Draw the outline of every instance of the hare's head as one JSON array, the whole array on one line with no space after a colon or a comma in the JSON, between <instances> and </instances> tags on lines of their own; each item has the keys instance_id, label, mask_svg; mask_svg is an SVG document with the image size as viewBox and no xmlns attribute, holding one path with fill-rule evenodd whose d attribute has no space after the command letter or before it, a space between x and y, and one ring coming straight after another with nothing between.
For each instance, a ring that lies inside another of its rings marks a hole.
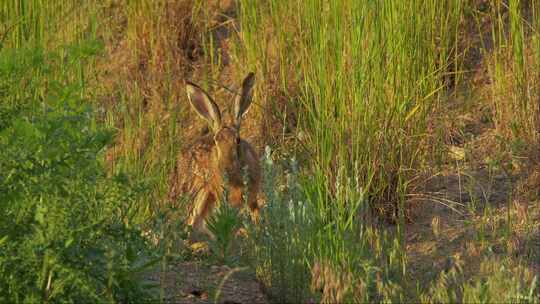
<instances>
[{"instance_id":1,"label":"hare's head","mask_svg":"<svg viewBox=\"0 0 540 304\"><path fill-rule=\"evenodd\" d=\"M241 94L236 97L234 101L234 108L230 122L225 122L222 118L222 114L218 106L206 92L198 86L189 82L186 83L186 89L189 101L196 112L206 121L213 136L217 153L217 159L220 169L225 170L230 172L235 170L239 172L240 165L239 150L240 139L239 132L242 119L251 105L252 97L252 90L254 83L254 73L249 73L242 83L242 87Z\"/></svg>"}]
</instances>

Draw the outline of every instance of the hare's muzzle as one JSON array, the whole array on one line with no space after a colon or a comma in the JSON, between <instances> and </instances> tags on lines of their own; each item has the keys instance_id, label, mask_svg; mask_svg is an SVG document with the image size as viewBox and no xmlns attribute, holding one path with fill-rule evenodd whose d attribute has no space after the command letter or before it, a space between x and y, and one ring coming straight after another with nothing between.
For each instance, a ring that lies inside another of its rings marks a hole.
<instances>
[{"instance_id":1,"label":"hare's muzzle","mask_svg":"<svg viewBox=\"0 0 540 304\"><path fill-rule=\"evenodd\" d=\"M215 135L214 139L216 146L218 154L218 164L221 169L225 169L226 171L237 170L240 166L238 151L238 143L239 141L238 134L235 129L224 127Z\"/></svg>"}]
</instances>

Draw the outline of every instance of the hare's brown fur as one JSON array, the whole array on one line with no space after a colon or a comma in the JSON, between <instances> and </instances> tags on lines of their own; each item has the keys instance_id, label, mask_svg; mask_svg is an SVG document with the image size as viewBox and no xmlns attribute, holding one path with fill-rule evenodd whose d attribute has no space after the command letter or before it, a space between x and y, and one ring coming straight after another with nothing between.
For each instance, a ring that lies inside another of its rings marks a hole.
<instances>
[{"instance_id":1,"label":"hare's brown fur","mask_svg":"<svg viewBox=\"0 0 540 304\"><path fill-rule=\"evenodd\" d=\"M253 84L253 74L250 74L244 81L242 89L242 95L235 100L233 117L230 123L224 123L221 119L221 113L218 107L205 92L194 84L188 83L188 97L195 111L207 121L210 128L209 132L197 138L181 152L178 158L175 170L171 175L170 181L169 200L176 201L181 195L186 195L190 202L188 224L197 230L209 233L205 226L205 220L212 211L218 201L223 201L224 188L228 191L227 201L233 206L238 208L242 206L244 193L247 197L247 202L254 218L258 217L258 203L257 199L260 185L260 170L257 153L251 145L239 136L240 123L251 102L251 92Z\"/></svg>"}]
</instances>

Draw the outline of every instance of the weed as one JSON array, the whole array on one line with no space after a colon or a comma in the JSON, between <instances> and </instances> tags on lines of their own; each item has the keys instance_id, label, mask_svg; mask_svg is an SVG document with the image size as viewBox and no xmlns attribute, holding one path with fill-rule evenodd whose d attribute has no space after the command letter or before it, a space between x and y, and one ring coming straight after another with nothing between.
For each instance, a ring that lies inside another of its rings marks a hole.
<instances>
[{"instance_id":1,"label":"weed","mask_svg":"<svg viewBox=\"0 0 540 304\"><path fill-rule=\"evenodd\" d=\"M0 167L3 174L0 178L1 205L0 212L4 220L0 222L1 247L0 256L0 299L4 302L32 302L129 301L133 299L147 299L151 296L141 285L140 274L157 259L151 254L133 218L137 208L135 201L147 188L141 183L134 183L126 174L107 175L101 161L102 152L113 138L113 133L105 129L92 127L92 112L80 99L80 87L66 82L64 86L53 82L44 66L50 63L47 54L38 49L28 54L41 60L30 61L29 69L16 74L4 73L13 66L0 65L0 83L19 83L11 91L22 90L24 94L2 96L1 111L4 119L0 134ZM5 60L16 66L19 59L24 64L29 59L22 56ZM24 80L29 78L35 80L23 88ZM48 90L44 90L44 84L50 84ZM50 64L51 71L57 66Z\"/></svg>"}]
</instances>

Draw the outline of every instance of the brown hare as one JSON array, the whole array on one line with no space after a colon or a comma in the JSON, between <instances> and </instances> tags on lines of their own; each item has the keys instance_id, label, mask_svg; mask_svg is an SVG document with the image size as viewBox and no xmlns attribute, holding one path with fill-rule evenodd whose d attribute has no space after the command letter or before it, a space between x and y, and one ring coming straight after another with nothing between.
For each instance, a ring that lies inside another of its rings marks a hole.
<instances>
[{"instance_id":1,"label":"brown hare","mask_svg":"<svg viewBox=\"0 0 540 304\"><path fill-rule=\"evenodd\" d=\"M203 232L213 237L206 227L205 220L218 202L223 200L224 189L227 189L228 196L227 201L234 207L242 207L244 193L247 197L247 202L254 220L258 219L259 208L257 199L260 185L260 171L258 155L253 147L248 142L241 138L239 133L242 120L252 102L252 91L255 79L251 72L243 81L240 95L235 98L232 116L226 123L218 106L206 92L198 86L190 82L186 82L186 89L189 101L194 110L205 120L208 125L209 131L198 138L179 155L175 170L171 176L169 199L175 201L182 195L186 195L191 204L189 212L188 225L192 226L194 231Z\"/></svg>"}]
</instances>

